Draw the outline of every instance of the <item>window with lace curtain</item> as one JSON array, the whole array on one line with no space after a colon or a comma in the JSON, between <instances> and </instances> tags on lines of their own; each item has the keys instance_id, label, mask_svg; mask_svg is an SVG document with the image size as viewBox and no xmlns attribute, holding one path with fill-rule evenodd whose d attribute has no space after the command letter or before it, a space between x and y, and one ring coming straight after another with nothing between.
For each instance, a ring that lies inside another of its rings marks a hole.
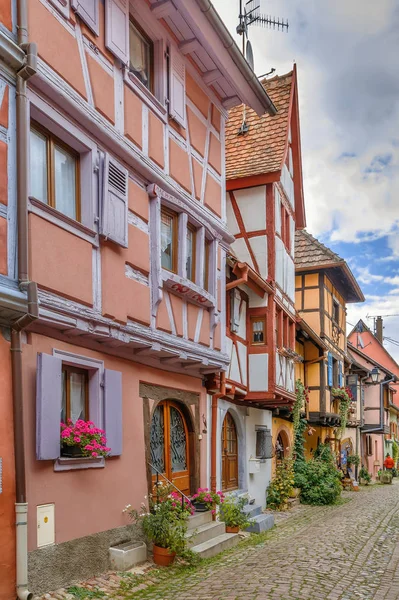
<instances>
[{"instance_id":1,"label":"window with lace curtain","mask_svg":"<svg viewBox=\"0 0 399 600\"><path fill-rule=\"evenodd\" d=\"M252 339L251 341L252 345L261 344L265 344L265 317L251 317L251 331Z\"/></svg>"},{"instance_id":2,"label":"window with lace curtain","mask_svg":"<svg viewBox=\"0 0 399 600\"><path fill-rule=\"evenodd\" d=\"M129 59L129 66L130 72L134 74L147 89L153 92L154 84L154 63L153 59L154 51L154 47L153 43L135 21L131 19L130 21L129 38L129 50L130 54Z\"/></svg>"}]
</instances>

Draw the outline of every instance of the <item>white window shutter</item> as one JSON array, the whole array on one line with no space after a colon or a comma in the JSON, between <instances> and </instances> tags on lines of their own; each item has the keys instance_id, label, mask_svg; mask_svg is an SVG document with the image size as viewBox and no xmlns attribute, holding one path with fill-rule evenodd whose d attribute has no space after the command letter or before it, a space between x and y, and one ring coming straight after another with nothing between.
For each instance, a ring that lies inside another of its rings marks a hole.
<instances>
[{"instance_id":1,"label":"white window shutter","mask_svg":"<svg viewBox=\"0 0 399 600\"><path fill-rule=\"evenodd\" d=\"M70 0L50 0L51 3L64 17L69 18L70 16Z\"/></svg>"},{"instance_id":2,"label":"white window shutter","mask_svg":"<svg viewBox=\"0 0 399 600\"><path fill-rule=\"evenodd\" d=\"M231 316L231 322L230 327L232 332L235 333L238 331L240 323L240 315L241 295L238 289L234 289L232 297Z\"/></svg>"},{"instance_id":3,"label":"white window shutter","mask_svg":"<svg viewBox=\"0 0 399 600\"><path fill-rule=\"evenodd\" d=\"M92 31L95 35L99 35L99 0L71 0L71 6L73 10Z\"/></svg>"},{"instance_id":4,"label":"white window shutter","mask_svg":"<svg viewBox=\"0 0 399 600\"><path fill-rule=\"evenodd\" d=\"M185 93L185 64L183 58L175 47L171 46L169 49L169 102L169 115L179 124L184 127L186 127Z\"/></svg>"},{"instance_id":5,"label":"white window shutter","mask_svg":"<svg viewBox=\"0 0 399 600\"><path fill-rule=\"evenodd\" d=\"M105 45L112 53L126 65L129 63L129 0L105 0Z\"/></svg>"},{"instance_id":6,"label":"white window shutter","mask_svg":"<svg viewBox=\"0 0 399 600\"><path fill-rule=\"evenodd\" d=\"M101 213L101 222L100 233L105 237L124 247L128 247L128 223L127 219L128 213L128 171L118 162L107 154L104 163L104 172Z\"/></svg>"}]
</instances>

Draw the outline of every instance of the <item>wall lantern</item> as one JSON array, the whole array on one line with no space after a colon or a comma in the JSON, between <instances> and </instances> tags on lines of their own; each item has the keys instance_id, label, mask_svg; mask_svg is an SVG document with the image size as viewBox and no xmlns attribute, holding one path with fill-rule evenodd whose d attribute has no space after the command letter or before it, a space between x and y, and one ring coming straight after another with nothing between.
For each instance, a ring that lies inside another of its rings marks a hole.
<instances>
[{"instance_id":1,"label":"wall lantern","mask_svg":"<svg viewBox=\"0 0 399 600\"><path fill-rule=\"evenodd\" d=\"M374 367L371 371L370 376L371 374L372 383L375 384L379 382L380 371L379 370L377 367Z\"/></svg>"}]
</instances>

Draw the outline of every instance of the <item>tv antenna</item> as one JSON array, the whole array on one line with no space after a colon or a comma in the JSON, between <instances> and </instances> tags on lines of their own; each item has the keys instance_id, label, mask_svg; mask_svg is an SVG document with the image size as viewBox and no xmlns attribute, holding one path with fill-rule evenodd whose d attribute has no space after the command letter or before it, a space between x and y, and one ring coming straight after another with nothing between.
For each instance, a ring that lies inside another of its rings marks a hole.
<instances>
[{"instance_id":1,"label":"tv antenna","mask_svg":"<svg viewBox=\"0 0 399 600\"><path fill-rule=\"evenodd\" d=\"M252 25L258 25L263 27L267 27L288 32L288 20L273 17L264 14L260 12L260 4L261 0L240 0L240 4L239 23L236 29L237 34L242 35L242 52L254 72L254 60L252 46L248 36L248 28ZM238 131L238 135L243 135L248 131L249 127L246 122L246 108L244 104L243 113L243 118L241 126ZM268 74L274 73L275 69L273 68Z\"/></svg>"}]
</instances>

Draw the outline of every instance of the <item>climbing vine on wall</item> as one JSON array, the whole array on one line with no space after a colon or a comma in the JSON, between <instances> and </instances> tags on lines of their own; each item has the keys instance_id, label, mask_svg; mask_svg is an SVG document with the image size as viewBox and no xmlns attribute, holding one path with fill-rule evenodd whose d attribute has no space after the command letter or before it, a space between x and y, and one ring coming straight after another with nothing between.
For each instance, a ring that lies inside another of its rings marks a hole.
<instances>
[{"instance_id":1,"label":"climbing vine on wall","mask_svg":"<svg viewBox=\"0 0 399 600\"><path fill-rule=\"evenodd\" d=\"M307 421L303 415L308 397L307 389L300 379L296 380L296 399L292 410L294 429L294 437L293 456L294 462L293 466L295 477L295 479L305 463L305 453L304 449L305 439L304 434L307 427Z\"/></svg>"}]
</instances>

